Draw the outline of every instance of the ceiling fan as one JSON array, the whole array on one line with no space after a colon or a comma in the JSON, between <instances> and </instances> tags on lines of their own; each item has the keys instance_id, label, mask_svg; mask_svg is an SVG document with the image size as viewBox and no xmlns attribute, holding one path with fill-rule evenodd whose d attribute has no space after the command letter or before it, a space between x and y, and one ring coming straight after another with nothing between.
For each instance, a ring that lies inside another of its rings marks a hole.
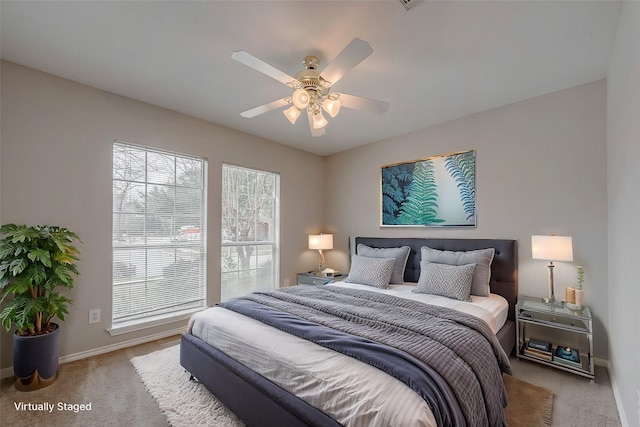
<instances>
[{"instance_id":1,"label":"ceiling fan","mask_svg":"<svg viewBox=\"0 0 640 427\"><path fill-rule=\"evenodd\" d=\"M367 111L379 114L386 112L389 104L387 102L351 95L344 93L331 92L331 87L352 69L369 56L373 51L369 44L361 39L354 38L322 71L318 71L319 61L316 56L306 56L303 61L305 68L297 73L293 77L247 52L242 50L233 52L232 58L273 78L290 87L293 91L291 96L270 102L240 113L242 117L251 118L275 109L291 105L283 113L293 125L304 110L306 110L310 126L312 136L319 136L324 135L327 122L322 112L323 110L333 118L337 115L341 106L347 108Z\"/></svg>"}]
</instances>

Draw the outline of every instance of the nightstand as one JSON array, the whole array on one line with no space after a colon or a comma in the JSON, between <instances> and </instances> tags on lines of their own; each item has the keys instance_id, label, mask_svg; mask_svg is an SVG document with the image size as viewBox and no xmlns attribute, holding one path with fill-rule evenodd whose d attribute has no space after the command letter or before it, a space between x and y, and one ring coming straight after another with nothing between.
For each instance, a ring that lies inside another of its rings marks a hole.
<instances>
[{"instance_id":1,"label":"nightstand","mask_svg":"<svg viewBox=\"0 0 640 427\"><path fill-rule=\"evenodd\" d=\"M582 311L575 311L568 308L549 305L543 302L541 298L520 295L516 308L517 357L533 361L589 378L594 379L593 348L593 335L592 318L589 308L585 307ZM580 361L576 363L571 363L556 355L557 351L563 352L564 346L577 349L579 353ZM544 351L538 351L527 344L532 337L536 341L550 344L549 355Z\"/></svg>"},{"instance_id":2,"label":"nightstand","mask_svg":"<svg viewBox=\"0 0 640 427\"><path fill-rule=\"evenodd\" d=\"M297 273L297 284L318 285L324 285L335 282L342 281L346 279L347 275L343 274L331 277L322 276L316 272L309 272L305 273Z\"/></svg>"}]
</instances>

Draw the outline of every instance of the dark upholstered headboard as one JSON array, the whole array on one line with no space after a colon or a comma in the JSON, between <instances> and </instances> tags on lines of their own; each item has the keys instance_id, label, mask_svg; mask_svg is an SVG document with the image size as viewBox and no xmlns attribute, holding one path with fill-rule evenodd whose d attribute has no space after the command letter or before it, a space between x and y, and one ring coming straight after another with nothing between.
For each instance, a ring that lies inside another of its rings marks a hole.
<instances>
[{"instance_id":1,"label":"dark upholstered headboard","mask_svg":"<svg viewBox=\"0 0 640 427\"><path fill-rule=\"evenodd\" d=\"M420 274L421 247L426 246L435 249L453 251L464 251L491 248L495 248L495 255L491 267L491 275L490 284L491 292L503 296L508 302L510 307L508 319L515 320L515 306L517 302L518 290L518 272L517 241L504 239L449 239L427 238L407 238L355 237L355 245L361 243L371 247L382 248L407 246L411 248L405 271L404 280L408 282L417 282Z\"/></svg>"}]
</instances>

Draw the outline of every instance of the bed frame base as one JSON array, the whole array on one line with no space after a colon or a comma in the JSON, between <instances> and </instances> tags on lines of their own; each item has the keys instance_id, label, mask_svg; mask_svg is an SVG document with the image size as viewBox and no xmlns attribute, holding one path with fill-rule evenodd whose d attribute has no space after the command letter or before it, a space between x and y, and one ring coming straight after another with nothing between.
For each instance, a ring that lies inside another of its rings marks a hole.
<instances>
[{"instance_id":1,"label":"bed frame base","mask_svg":"<svg viewBox=\"0 0 640 427\"><path fill-rule=\"evenodd\" d=\"M503 326L496 334L496 336L507 356L510 356L514 352L516 339L515 330L515 322L511 320L507 320Z\"/></svg>"},{"instance_id":2,"label":"bed frame base","mask_svg":"<svg viewBox=\"0 0 640 427\"><path fill-rule=\"evenodd\" d=\"M341 425L326 414L286 391L213 347L209 346L201 340L188 333L181 336L180 355L180 363L189 373L191 378L195 378L209 389L220 401L240 418L248 426L329 426L333 427Z\"/></svg>"}]
</instances>

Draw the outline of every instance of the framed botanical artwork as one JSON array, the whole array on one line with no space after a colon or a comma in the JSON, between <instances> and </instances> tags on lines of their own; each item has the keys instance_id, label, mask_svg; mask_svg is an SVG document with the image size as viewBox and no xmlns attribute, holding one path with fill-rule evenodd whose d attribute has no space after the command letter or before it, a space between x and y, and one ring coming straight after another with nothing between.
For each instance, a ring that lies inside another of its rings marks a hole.
<instances>
[{"instance_id":1,"label":"framed botanical artwork","mask_svg":"<svg viewBox=\"0 0 640 427\"><path fill-rule=\"evenodd\" d=\"M423 159L388 165L381 167L381 226L428 227L476 227L475 150L466 151L430 157Z\"/></svg>"}]
</instances>

